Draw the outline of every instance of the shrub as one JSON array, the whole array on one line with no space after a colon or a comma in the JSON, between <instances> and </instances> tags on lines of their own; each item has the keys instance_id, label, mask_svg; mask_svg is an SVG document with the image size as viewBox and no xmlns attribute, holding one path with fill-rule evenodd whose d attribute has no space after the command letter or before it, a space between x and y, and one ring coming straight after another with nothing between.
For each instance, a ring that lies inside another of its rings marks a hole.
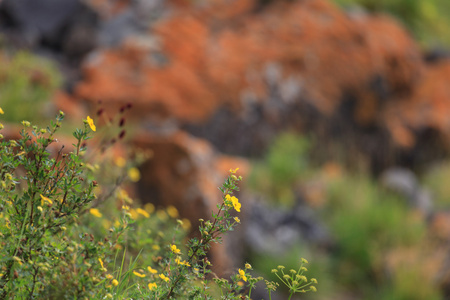
<instances>
[{"instance_id":1,"label":"shrub","mask_svg":"<svg viewBox=\"0 0 450 300\"><path fill-rule=\"evenodd\" d=\"M97 197L96 192L100 187L94 176L99 167L88 163L85 156L87 140L96 128L90 116L85 120L83 129L77 129L74 133L75 142L73 150L66 153L63 145L52 155L48 148L56 141L55 136L65 116L61 111L48 128L40 128L24 120L20 140L5 140L0 134L0 300L15 297L21 299L184 299L249 299L256 283L264 278L251 276L251 264L246 264L228 279L218 278L212 273L208 253L212 243L220 243L223 235L232 230L240 223L239 218L232 216L231 211L240 212L241 204L235 194L242 177L235 175L238 169L232 170L220 189L222 199L210 220L200 220L199 237L184 242L186 221L176 220L177 212L173 207L154 212L155 208L149 205L143 207L133 206L133 202L119 185ZM307 279L303 265L307 261L303 259L298 271L280 275L281 282L289 287L290 294L315 291L317 279ZM278 283L265 281L269 294L276 289ZM137 179L136 169L130 168L128 174L131 180ZM104 205L108 199L116 199L116 207Z\"/></svg>"}]
</instances>

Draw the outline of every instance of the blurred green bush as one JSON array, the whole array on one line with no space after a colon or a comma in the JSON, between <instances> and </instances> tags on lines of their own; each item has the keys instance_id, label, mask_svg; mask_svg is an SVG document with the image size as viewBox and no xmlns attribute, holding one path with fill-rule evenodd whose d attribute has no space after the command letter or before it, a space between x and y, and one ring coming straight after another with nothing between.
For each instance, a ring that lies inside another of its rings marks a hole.
<instances>
[{"instance_id":1,"label":"blurred green bush","mask_svg":"<svg viewBox=\"0 0 450 300\"><path fill-rule=\"evenodd\" d=\"M43 120L45 116L51 116L55 113L51 108L49 101L52 95L61 84L61 77L55 66L49 61L26 52L22 51L10 56L0 52L0 103L3 109L8 112L2 119L8 122L19 122L23 120L38 123Z\"/></svg>"},{"instance_id":2,"label":"blurred green bush","mask_svg":"<svg viewBox=\"0 0 450 300\"><path fill-rule=\"evenodd\" d=\"M377 13L382 12L391 14L401 21L425 47L446 47L450 46L450 20L448 17L450 14L450 1L444 0L334 0L336 3L345 8L350 8L354 6L362 7L373 13Z\"/></svg>"},{"instance_id":3,"label":"blurred green bush","mask_svg":"<svg viewBox=\"0 0 450 300\"><path fill-rule=\"evenodd\" d=\"M261 271L280 260L280 256L286 260L282 262L289 265L292 258L301 255L309 256L313 262L311 268L321 279L321 290L316 294L307 295L315 299L340 298L336 295L343 295L357 299L384 299L399 300L442 299L441 293L432 275L423 271L429 269L428 262L425 256L412 262L405 258L405 254L413 253L419 258L423 250L427 245L427 230L425 220L407 204L406 200L392 192L382 188L368 172L360 171L351 173L340 168L339 164L333 163L334 168L331 172L329 166L320 167L314 162L310 161L311 153L315 147L303 137L290 134L280 137L272 146L263 160L256 163L251 178L252 187L260 191L271 202L276 204L286 204L286 195L294 195L293 189L301 191L308 186L308 182L319 182L322 189L320 203L311 203L315 208L319 222L325 223L330 231L334 245L331 250L317 249L317 245L301 244L285 250L285 254L272 257L265 255L254 255L252 264ZM442 168L430 173L428 180L444 199L448 186L445 179L449 168Z\"/></svg>"}]
</instances>

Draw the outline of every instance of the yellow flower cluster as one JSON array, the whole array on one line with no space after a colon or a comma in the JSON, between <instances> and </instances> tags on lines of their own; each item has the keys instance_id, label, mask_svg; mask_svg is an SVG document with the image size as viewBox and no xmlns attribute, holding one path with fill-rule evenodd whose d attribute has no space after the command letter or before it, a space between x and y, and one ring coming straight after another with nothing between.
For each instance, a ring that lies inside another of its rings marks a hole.
<instances>
[{"instance_id":1,"label":"yellow flower cluster","mask_svg":"<svg viewBox=\"0 0 450 300\"><path fill-rule=\"evenodd\" d=\"M234 196L230 196L228 193L225 197L226 202L229 207L233 206L234 208L237 212L240 212L241 207L241 203L239 203L239 199Z\"/></svg>"},{"instance_id":2,"label":"yellow flower cluster","mask_svg":"<svg viewBox=\"0 0 450 300\"><path fill-rule=\"evenodd\" d=\"M170 246L172 252L176 254L180 254L181 252L181 250L177 248L177 246L173 244L173 245Z\"/></svg>"}]
</instances>

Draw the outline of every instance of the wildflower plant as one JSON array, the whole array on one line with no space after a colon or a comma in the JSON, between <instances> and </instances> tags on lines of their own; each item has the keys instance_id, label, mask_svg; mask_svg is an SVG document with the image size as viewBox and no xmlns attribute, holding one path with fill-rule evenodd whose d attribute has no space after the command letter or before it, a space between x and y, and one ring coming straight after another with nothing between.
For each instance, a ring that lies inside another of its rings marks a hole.
<instances>
[{"instance_id":1,"label":"wildflower plant","mask_svg":"<svg viewBox=\"0 0 450 300\"><path fill-rule=\"evenodd\" d=\"M217 277L208 258L208 253L213 243L221 243L223 235L235 229L240 223L239 215L242 206L235 193L239 191L238 183L243 179L237 173L238 169L232 169L220 188L221 200L208 220L200 219L199 235L185 240L191 222L185 219L177 219L179 214L175 207L170 206L165 209L156 209L151 203L140 207L130 198L124 188L117 186L103 190L94 177L101 168L86 161L86 142L97 129L93 119L89 117L84 121L84 127L72 133L75 140L72 150L67 151L64 145L58 146L55 136L65 115L61 111L48 128L40 128L27 121L22 122L21 138L17 140L7 140L0 134L0 299L154 299L250 299L256 284L263 277L252 277L252 266L247 263L227 279ZM281 268L279 279L290 288L290 297L295 293L315 290L313 278L309 282L303 274L307 270L302 266L288 278ZM126 168L128 180L135 181L140 177L139 170L134 166L129 167L123 159L114 164L120 168ZM278 283L266 281L269 296L276 290ZM101 206L102 202L116 200L116 205ZM0 107L0 114L6 113Z\"/></svg>"}]
</instances>

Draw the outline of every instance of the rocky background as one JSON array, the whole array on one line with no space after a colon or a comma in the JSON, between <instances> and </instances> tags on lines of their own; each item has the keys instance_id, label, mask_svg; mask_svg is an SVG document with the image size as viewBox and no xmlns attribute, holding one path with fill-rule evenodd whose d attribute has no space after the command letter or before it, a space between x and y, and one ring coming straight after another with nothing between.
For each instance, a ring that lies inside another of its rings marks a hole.
<instances>
[{"instance_id":1,"label":"rocky background","mask_svg":"<svg viewBox=\"0 0 450 300\"><path fill-rule=\"evenodd\" d=\"M421 177L430 167L448 158L450 147L450 57L446 51L426 51L399 20L385 14L374 14L362 9L343 10L330 1L320 0L273 1L237 0L192 1L184 0L4 0L0 2L1 65L12 64L11 56L24 49L52 61L61 75L59 81L49 76L38 64L23 72L33 86L58 86L47 98L43 116L61 108L73 120L91 114L101 128L117 118L131 127L112 138L113 142L126 136L128 145L153 151L151 157L140 168L142 177L135 187L136 196L144 202L152 202L161 206L173 205L195 225L215 207L216 188L230 167L239 167L244 179L249 176L259 183L255 170L266 172L268 168L256 169L254 161L268 159L277 139L286 132L311 138L307 160L319 170L316 176L301 176L283 190L269 191L262 195L251 188L244 188L241 197L246 215L243 227L237 238L214 250L212 258L218 271L226 273L230 266L268 253L275 256L297 244L307 244L327 255L343 251L329 224L319 216L331 197L327 195L328 177L343 177L363 169L368 178L376 182L376 189L395 191L432 234L426 238L438 236L439 244L434 251L420 246L406 252L413 261L418 257L434 260L418 268L444 300L448 288L446 245L450 232L450 217L444 208L437 209L431 194L421 183ZM405 248L388 254L383 268L372 267L367 279L375 285L396 283L401 257L405 257ZM346 288L328 288L329 293L316 296L323 299L371 299L352 280L341 284ZM289 193L288 209L261 200ZM396 295L378 299L414 299ZM2 107L7 100L5 91L0 97ZM0 82L9 76L0 70ZM329 287L337 280L329 279Z\"/></svg>"}]
</instances>

